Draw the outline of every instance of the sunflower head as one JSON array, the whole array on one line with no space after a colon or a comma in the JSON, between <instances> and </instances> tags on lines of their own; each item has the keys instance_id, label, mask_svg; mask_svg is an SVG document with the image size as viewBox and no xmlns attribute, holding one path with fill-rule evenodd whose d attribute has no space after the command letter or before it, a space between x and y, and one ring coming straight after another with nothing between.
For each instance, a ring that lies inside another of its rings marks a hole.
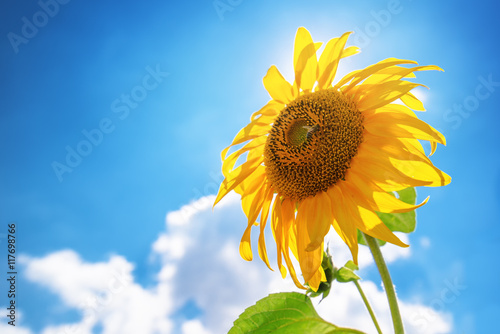
<instances>
[{"instance_id":1,"label":"sunflower head","mask_svg":"<svg viewBox=\"0 0 500 334\"><path fill-rule=\"evenodd\" d=\"M410 205L397 199L390 192L417 186L443 186L450 182L450 177L434 166L424 151L420 141L430 141L433 154L438 143L445 144L444 136L417 117L412 110L425 111L422 104L410 91L421 85L405 79L416 77L414 72L426 70L441 70L436 66L418 66L414 61L389 58L361 70L353 71L334 83L340 59L356 54L359 48L345 46L350 33L330 40L319 53L322 43L314 42L306 28L299 28L295 39L294 52L295 79L292 84L286 81L274 65L269 69L263 81L271 99L264 107L252 115L251 122L238 133L232 143L222 153L224 180L220 186L215 205L232 189L242 196L242 208L249 219L240 244L240 255L247 260L253 259L250 240L252 226L259 225L258 251L262 260L271 268L268 260L264 234L266 224L270 221L277 249L277 261L282 277L286 276L287 267L296 286L304 288L296 273L290 254L298 261L304 281L315 291L326 278L322 267L324 239L330 228L334 228L350 249L356 264L358 251L357 230L387 242L406 247L378 217L377 212L395 213L411 211L424 204ZM248 153L246 161L236 167L236 162L243 153ZM229 153L230 147L239 146L234 152Z\"/></svg>"},{"instance_id":2,"label":"sunflower head","mask_svg":"<svg viewBox=\"0 0 500 334\"><path fill-rule=\"evenodd\" d=\"M308 197L316 195L319 191L326 191L333 185L344 178L352 158L356 155L358 147L363 138L363 116L351 100L339 92L331 89L307 93L298 97L287 105L275 120L267 138L264 151L264 163L267 175L277 192L283 196L299 201Z\"/></svg>"}]
</instances>

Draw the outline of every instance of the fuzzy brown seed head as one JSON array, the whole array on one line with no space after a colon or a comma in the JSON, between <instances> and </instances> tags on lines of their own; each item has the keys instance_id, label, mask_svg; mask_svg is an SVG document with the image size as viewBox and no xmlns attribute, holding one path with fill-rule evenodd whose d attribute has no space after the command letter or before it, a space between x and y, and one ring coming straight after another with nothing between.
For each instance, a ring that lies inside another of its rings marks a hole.
<instances>
[{"instance_id":1,"label":"fuzzy brown seed head","mask_svg":"<svg viewBox=\"0 0 500 334\"><path fill-rule=\"evenodd\" d=\"M282 110L274 122L266 142L264 153L264 163L266 167L266 173L273 187L279 194L296 200L300 200L326 190L340 180L344 179L347 170L350 166L351 159L356 155L358 147L363 139L363 117L352 101L336 90L322 90L317 92L307 93L297 98Z\"/></svg>"}]
</instances>

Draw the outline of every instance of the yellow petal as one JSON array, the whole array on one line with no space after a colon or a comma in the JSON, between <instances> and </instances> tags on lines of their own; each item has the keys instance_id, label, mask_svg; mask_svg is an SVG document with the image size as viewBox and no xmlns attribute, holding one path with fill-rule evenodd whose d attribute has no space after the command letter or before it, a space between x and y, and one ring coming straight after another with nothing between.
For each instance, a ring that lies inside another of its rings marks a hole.
<instances>
[{"instance_id":1,"label":"yellow petal","mask_svg":"<svg viewBox=\"0 0 500 334\"><path fill-rule=\"evenodd\" d=\"M273 66L271 66L266 75L263 79L264 86L269 93L272 98L278 102L285 104L287 104L292 101L294 97L292 93L292 88L291 84L286 81L274 64Z\"/></svg>"},{"instance_id":2,"label":"yellow petal","mask_svg":"<svg viewBox=\"0 0 500 334\"><path fill-rule=\"evenodd\" d=\"M442 70L437 66L430 65L426 66L417 66L408 68L404 67L397 66L386 68L367 78L362 84L375 84L395 80L399 80L403 78L408 78L415 77L414 72L418 71L435 70Z\"/></svg>"},{"instance_id":3,"label":"yellow petal","mask_svg":"<svg viewBox=\"0 0 500 334\"><path fill-rule=\"evenodd\" d=\"M252 150L249 151L246 160L248 161L252 160L256 158L263 158L264 156L265 145L261 145Z\"/></svg>"},{"instance_id":4,"label":"yellow petal","mask_svg":"<svg viewBox=\"0 0 500 334\"><path fill-rule=\"evenodd\" d=\"M223 150L221 155L223 160L231 146L237 145L249 140L256 138L260 136L268 134L269 131L272 127L270 123L260 121L260 119L255 119L257 120L251 122L246 126L238 132L230 146Z\"/></svg>"},{"instance_id":5,"label":"yellow petal","mask_svg":"<svg viewBox=\"0 0 500 334\"><path fill-rule=\"evenodd\" d=\"M355 173L359 175L365 175L369 178L382 189L385 191L398 191L409 187L424 186L431 184L431 181L425 181L414 179L408 176L395 168L390 161L382 157L376 157L368 155L361 150L360 149L358 155L351 160L351 166L346 175L346 180L349 173Z\"/></svg>"},{"instance_id":6,"label":"yellow petal","mask_svg":"<svg viewBox=\"0 0 500 334\"><path fill-rule=\"evenodd\" d=\"M260 117L265 116L276 117L279 113L284 107L284 104L281 103L274 100L271 100L263 107L259 110L253 113L251 117L251 121L253 121Z\"/></svg>"},{"instance_id":7,"label":"yellow petal","mask_svg":"<svg viewBox=\"0 0 500 334\"><path fill-rule=\"evenodd\" d=\"M229 172L225 175L226 177L221 184L220 188L215 201L214 206L228 193L234 189L250 175L255 172L257 168L262 162L262 157L258 157L244 163L235 169Z\"/></svg>"},{"instance_id":8,"label":"yellow petal","mask_svg":"<svg viewBox=\"0 0 500 334\"><path fill-rule=\"evenodd\" d=\"M415 159L416 160L403 160L391 159L391 163L399 170L403 173L415 179L429 181L431 182L425 186L434 187L445 186L451 182L451 177L434 166L424 161Z\"/></svg>"},{"instance_id":9,"label":"yellow petal","mask_svg":"<svg viewBox=\"0 0 500 334\"><path fill-rule=\"evenodd\" d=\"M286 270L282 264L283 241L283 228L281 208L281 200L278 196L274 202L272 209L272 229L274 239L275 239L277 251L277 259L278 267L283 278L287 277L286 276Z\"/></svg>"},{"instance_id":10,"label":"yellow petal","mask_svg":"<svg viewBox=\"0 0 500 334\"><path fill-rule=\"evenodd\" d=\"M243 209L248 219L248 225L253 226L262 210L264 202L265 196L268 192L269 188L268 184L263 184L254 194L243 196L243 200L249 199L249 201L244 204Z\"/></svg>"},{"instance_id":11,"label":"yellow petal","mask_svg":"<svg viewBox=\"0 0 500 334\"><path fill-rule=\"evenodd\" d=\"M298 87L305 91L311 91L316 81L317 69L316 47L309 32L304 28L302 27L298 29L295 39L294 54L294 60L295 80L297 83Z\"/></svg>"},{"instance_id":12,"label":"yellow petal","mask_svg":"<svg viewBox=\"0 0 500 334\"><path fill-rule=\"evenodd\" d=\"M391 67L385 68L372 75L365 79L366 80L362 83L365 84L375 84L390 80L398 79L403 77L406 78L415 78L416 76L412 73L408 73L406 76L398 75L403 70L407 69L407 68L399 66L393 66Z\"/></svg>"},{"instance_id":13,"label":"yellow petal","mask_svg":"<svg viewBox=\"0 0 500 334\"><path fill-rule=\"evenodd\" d=\"M403 103L410 108L414 110L420 111L424 111L426 110L421 101L417 98L410 92L407 93L400 98Z\"/></svg>"},{"instance_id":14,"label":"yellow petal","mask_svg":"<svg viewBox=\"0 0 500 334\"><path fill-rule=\"evenodd\" d=\"M398 213L411 211L423 205L428 201L428 196L420 205L411 205L400 200L386 192L383 192L381 188L368 179L361 177L356 174L350 173L350 178L351 186L347 185L357 196L365 202L368 208L379 212L394 213Z\"/></svg>"},{"instance_id":15,"label":"yellow petal","mask_svg":"<svg viewBox=\"0 0 500 334\"><path fill-rule=\"evenodd\" d=\"M295 219L294 218L292 226L288 229L289 235L288 233L289 239L289 248L296 259L299 260L298 250L297 227L297 220Z\"/></svg>"},{"instance_id":16,"label":"yellow petal","mask_svg":"<svg viewBox=\"0 0 500 334\"><path fill-rule=\"evenodd\" d=\"M410 139L397 140L411 153L406 152L403 154L395 156L396 162L394 165L397 168L401 168L401 171L417 179L425 178L433 183L427 186L443 186L449 184L451 181L451 177L433 165L430 159L424 154L422 146L418 140ZM385 152L392 153L389 149L389 147L385 147ZM407 168L411 170L411 173L406 173ZM406 165L406 167L400 167L400 164ZM438 145L434 142L431 142L431 144Z\"/></svg>"},{"instance_id":17,"label":"yellow petal","mask_svg":"<svg viewBox=\"0 0 500 334\"><path fill-rule=\"evenodd\" d=\"M394 139L399 142L413 152L413 153L418 154L424 157L425 157L425 153L423 148L419 140L411 138L396 138L398 139ZM408 148L411 146L413 148Z\"/></svg>"},{"instance_id":18,"label":"yellow petal","mask_svg":"<svg viewBox=\"0 0 500 334\"><path fill-rule=\"evenodd\" d=\"M323 42L314 42L315 50L316 52L320 49L323 44Z\"/></svg>"},{"instance_id":19,"label":"yellow petal","mask_svg":"<svg viewBox=\"0 0 500 334\"><path fill-rule=\"evenodd\" d=\"M406 64L417 64L415 61L398 59L394 58L388 58L370 66L369 66L362 70L357 70L350 73L343 77L335 86L335 88L339 88L351 81L349 85L343 89L346 93L352 88L368 77L386 68L397 65Z\"/></svg>"},{"instance_id":20,"label":"yellow petal","mask_svg":"<svg viewBox=\"0 0 500 334\"><path fill-rule=\"evenodd\" d=\"M309 286L312 290L316 292L318 289L322 281L325 282L326 282L326 276L322 267L319 267L315 274L307 282Z\"/></svg>"},{"instance_id":21,"label":"yellow petal","mask_svg":"<svg viewBox=\"0 0 500 334\"><path fill-rule=\"evenodd\" d=\"M413 72L419 71L434 70L438 70L442 71L442 69L437 66L433 65L427 66L418 66L410 68L406 68L397 66L386 68L371 76L366 79L363 83L363 85L368 84L379 84L384 82L393 81L397 81L403 78L414 77ZM408 91L407 93L400 96L400 99L409 107L415 110L425 111L423 105L413 94ZM365 94L368 95L381 95L380 92L374 92L371 94Z\"/></svg>"},{"instance_id":22,"label":"yellow petal","mask_svg":"<svg viewBox=\"0 0 500 334\"><path fill-rule=\"evenodd\" d=\"M375 135L380 136L410 138L433 141L446 145L446 139L441 133L428 124L414 117L400 113L380 113L364 120L364 124L366 131Z\"/></svg>"},{"instance_id":23,"label":"yellow petal","mask_svg":"<svg viewBox=\"0 0 500 334\"><path fill-rule=\"evenodd\" d=\"M360 50L359 48L355 46L351 46L344 49L342 53L341 58L345 58L356 54L360 52Z\"/></svg>"},{"instance_id":24,"label":"yellow petal","mask_svg":"<svg viewBox=\"0 0 500 334\"><path fill-rule=\"evenodd\" d=\"M359 155L362 159L366 157L371 157L372 161L383 161L383 164L391 166L396 169L401 173L410 177L416 180L420 180L426 182L425 186L443 186L448 184L452 180L449 176L434 166L427 156L424 154L420 144L417 140L403 140L387 137L378 137L371 135L365 135L365 141L362 145L362 151ZM371 168L369 166L364 168Z\"/></svg>"},{"instance_id":25,"label":"yellow petal","mask_svg":"<svg viewBox=\"0 0 500 334\"><path fill-rule=\"evenodd\" d=\"M340 38L336 38L332 39L326 44L325 49L322 53L319 60L318 65L319 72L318 87L321 89L325 89L331 85L335 77L337 70L339 61L344 50L345 45L350 34L349 32L343 34ZM354 52L354 49L351 49L351 52Z\"/></svg>"},{"instance_id":26,"label":"yellow petal","mask_svg":"<svg viewBox=\"0 0 500 334\"><path fill-rule=\"evenodd\" d=\"M360 98L357 104L359 110L366 110L379 108L392 102L398 99L413 89L423 85L406 81L395 80L397 81L389 81L378 84L370 85L365 85L368 87L364 93L363 98Z\"/></svg>"},{"instance_id":27,"label":"yellow petal","mask_svg":"<svg viewBox=\"0 0 500 334\"><path fill-rule=\"evenodd\" d=\"M242 196L242 207L244 212L248 218L251 204L252 203L254 196L256 196L259 190L263 187L266 182L267 178L265 171L265 166L259 165L256 170L239 185L233 190Z\"/></svg>"},{"instance_id":28,"label":"yellow petal","mask_svg":"<svg viewBox=\"0 0 500 334\"><path fill-rule=\"evenodd\" d=\"M294 225L295 221L295 206L293 202L290 198L284 198L282 204L281 203L281 208L283 223L283 231L288 233L289 229Z\"/></svg>"},{"instance_id":29,"label":"yellow petal","mask_svg":"<svg viewBox=\"0 0 500 334\"><path fill-rule=\"evenodd\" d=\"M363 113L365 117L365 119L367 119L376 114L383 113L390 113L392 112L397 113L401 113L406 114L415 118L418 118L416 114L410 109L407 106L399 104L388 104L376 109L371 109L363 111Z\"/></svg>"},{"instance_id":30,"label":"yellow petal","mask_svg":"<svg viewBox=\"0 0 500 334\"><path fill-rule=\"evenodd\" d=\"M290 199L287 198L283 200L282 207L283 229L283 234L284 244L283 255L285 259L286 264L290 272L292 279L297 287L302 289L306 289L300 282L297 277L293 264L290 258L289 251L291 247L290 243L292 239L290 234L293 234L292 227L295 223L295 206ZM294 248L296 249L296 244L294 244Z\"/></svg>"},{"instance_id":31,"label":"yellow petal","mask_svg":"<svg viewBox=\"0 0 500 334\"><path fill-rule=\"evenodd\" d=\"M296 224L297 228L296 238L297 244L297 248L298 258L303 276L305 281L308 282L313 276L321 265L322 258L323 254L323 249L319 247L312 251L306 251L307 247L311 244L311 239L310 239L306 222L299 220L299 217L297 216ZM298 216L300 212L300 207L299 209Z\"/></svg>"},{"instance_id":32,"label":"yellow petal","mask_svg":"<svg viewBox=\"0 0 500 334\"><path fill-rule=\"evenodd\" d=\"M240 149L234 152L230 155L226 157L223 161L222 168L224 176L225 175L230 172L233 168L237 160L242 154L251 150L254 150L260 146L264 146L267 140L267 136L261 136L254 139L249 142L244 146Z\"/></svg>"},{"instance_id":33,"label":"yellow petal","mask_svg":"<svg viewBox=\"0 0 500 334\"><path fill-rule=\"evenodd\" d=\"M274 191L271 187L267 192L262 208L260 224L260 233L258 243L258 250L260 258L262 259L270 270L273 270L270 265L266 249L264 231L268 218L269 213Z\"/></svg>"},{"instance_id":34,"label":"yellow petal","mask_svg":"<svg viewBox=\"0 0 500 334\"><path fill-rule=\"evenodd\" d=\"M430 156L432 156L435 152L437 147L437 143L435 142L430 142L431 146L431 151L429 155Z\"/></svg>"},{"instance_id":35,"label":"yellow petal","mask_svg":"<svg viewBox=\"0 0 500 334\"><path fill-rule=\"evenodd\" d=\"M244 260L248 261L252 261L253 257L251 246L251 242L250 238L251 230L252 225L249 225L245 230L241 240L240 243L239 249L240 255Z\"/></svg>"},{"instance_id":36,"label":"yellow petal","mask_svg":"<svg viewBox=\"0 0 500 334\"><path fill-rule=\"evenodd\" d=\"M297 215L297 220L306 225L308 234L311 242L306 246L306 251L311 251L317 249L322 243L325 236L328 232L333 220L332 215L331 202L326 192L321 191L313 197L309 197L303 200L299 207Z\"/></svg>"},{"instance_id":37,"label":"yellow petal","mask_svg":"<svg viewBox=\"0 0 500 334\"><path fill-rule=\"evenodd\" d=\"M364 208L360 206L357 206L357 210L353 203L350 209L354 214L358 229L367 234L378 239L394 244L401 247L408 247L408 245L404 243L382 222L375 212Z\"/></svg>"},{"instance_id":38,"label":"yellow petal","mask_svg":"<svg viewBox=\"0 0 500 334\"><path fill-rule=\"evenodd\" d=\"M376 213L357 204L354 194L347 192L344 197L347 210L352 218L358 229L371 236L402 247L408 247L408 245L404 244L379 218Z\"/></svg>"},{"instance_id":39,"label":"yellow petal","mask_svg":"<svg viewBox=\"0 0 500 334\"><path fill-rule=\"evenodd\" d=\"M331 200L332 208L334 218L332 225L338 234L350 249L354 262L357 264L358 251L357 234L356 226L352 219L346 210L346 207L344 203L344 195L342 190L344 182L339 182L341 183L330 188L327 192Z\"/></svg>"},{"instance_id":40,"label":"yellow petal","mask_svg":"<svg viewBox=\"0 0 500 334\"><path fill-rule=\"evenodd\" d=\"M247 198L251 199L251 203L249 208L244 208L245 213L248 219L247 227L245 230L241 240L239 249L241 257L248 261L252 261L253 257L250 238L251 234L251 229L255 222L258 216L261 211L264 200L264 196L267 191L268 193L268 187L264 184L253 196L251 195Z\"/></svg>"},{"instance_id":41,"label":"yellow petal","mask_svg":"<svg viewBox=\"0 0 500 334\"><path fill-rule=\"evenodd\" d=\"M425 154L421 145L418 140L411 138L404 138L382 137L370 134L371 133L365 133L364 137L363 148L368 149L371 154L386 157L384 158L391 157L396 159L407 160L413 159L422 160L430 164L433 164L431 162Z\"/></svg>"}]
</instances>

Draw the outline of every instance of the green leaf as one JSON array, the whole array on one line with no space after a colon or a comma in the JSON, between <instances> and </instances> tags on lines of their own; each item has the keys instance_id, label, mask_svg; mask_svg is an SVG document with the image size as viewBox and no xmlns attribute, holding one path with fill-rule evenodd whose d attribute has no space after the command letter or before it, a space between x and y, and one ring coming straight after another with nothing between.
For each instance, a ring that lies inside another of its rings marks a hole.
<instances>
[{"instance_id":1,"label":"green leaf","mask_svg":"<svg viewBox=\"0 0 500 334\"><path fill-rule=\"evenodd\" d=\"M362 332L351 329L341 328L323 320L316 312L309 297L299 293L291 292L289 293L282 293L272 294L260 300L253 306L246 309L235 322L228 334L278 334L295 333L299 334L303 333L332 334L362 334Z\"/></svg>"},{"instance_id":2,"label":"green leaf","mask_svg":"<svg viewBox=\"0 0 500 334\"><path fill-rule=\"evenodd\" d=\"M344 266L337 271L336 275L336 279L337 281L342 283L349 282L360 279L360 277L354 273L354 270L358 270L360 268L352 261L348 261Z\"/></svg>"},{"instance_id":3,"label":"green leaf","mask_svg":"<svg viewBox=\"0 0 500 334\"><path fill-rule=\"evenodd\" d=\"M410 233L414 231L416 226L416 213L414 209L413 211L402 213L396 213L392 214L384 213L378 213L378 215L383 222L388 226L391 231L398 231L406 233ZM400 200L407 203L414 205L416 204L416 193L415 188L408 188L397 192Z\"/></svg>"},{"instance_id":4,"label":"green leaf","mask_svg":"<svg viewBox=\"0 0 500 334\"><path fill-rule=\"evenodd\" d=\"M394 232L398 231L399 232L410 233L414 231L416 227L416 213L414 209L413 211L402 213L376 213L379 217L390 230ZM416 204L416 192L415 188L407 188L397 192L398 198L402 201L414 205ZM358 243L366 245L364 238L358 229ZM378 240L379 245L383 245L387 242L376 239Z\"/></svg>"}]
</instances>

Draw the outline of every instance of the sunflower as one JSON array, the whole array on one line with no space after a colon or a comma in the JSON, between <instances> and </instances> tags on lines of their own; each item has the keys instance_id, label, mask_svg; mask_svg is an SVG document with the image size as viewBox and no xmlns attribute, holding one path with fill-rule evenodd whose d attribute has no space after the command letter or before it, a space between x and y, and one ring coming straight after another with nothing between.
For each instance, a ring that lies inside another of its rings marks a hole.
<instances>
[{"instance_id":1,"label":"sunflower","mask_svg":"<svg viewBox=\"0 0 500 334\"><path fill-rule=\"evenodd\" d=\"M302 288L290 256L290 251L298 262L305 282L315 291L325 276L322 266L324 238L332 226L349 248L356 264L358 251L357 230L384 241L403 247L407 247L379 218L376 212L393 213L408 212L426 203L427 199L419 205L411 205L398 200L391 192L417 186L445 186L452 179L434 166L425 153L420 141L430 141L432 156L438 143L445 145L445 136L418 118L412 110L425 111L423 105L410 90L423 85L404 80L415 77L414 71L441 70L438 66L417 66L416 61L388 58L361 70L354 71L333 83L340 59L359 53L358 47L345 47L350 33L331 39L319 54L322 43L313 41L309 32L301 26L296 33L293 59L295 78L293 85L286 81L275 66L271 66L262 81L272 100L251 116L251 122L238 133L229 147L222 151L222 169L224 177L214 205L232 190L241 195L242 207L249 221L240 243L240 254L246 260L252 260L250 237L252 226L259 226L258 252L261 258L272 271L267 254L264 232L269 218L277 250L277 261L282 277L286 276L286 265L295 284ZM246 161L236 166L237 159L246 155ZM228 151L236 145L234 152Z\"/></svg>"}]
</instances>

